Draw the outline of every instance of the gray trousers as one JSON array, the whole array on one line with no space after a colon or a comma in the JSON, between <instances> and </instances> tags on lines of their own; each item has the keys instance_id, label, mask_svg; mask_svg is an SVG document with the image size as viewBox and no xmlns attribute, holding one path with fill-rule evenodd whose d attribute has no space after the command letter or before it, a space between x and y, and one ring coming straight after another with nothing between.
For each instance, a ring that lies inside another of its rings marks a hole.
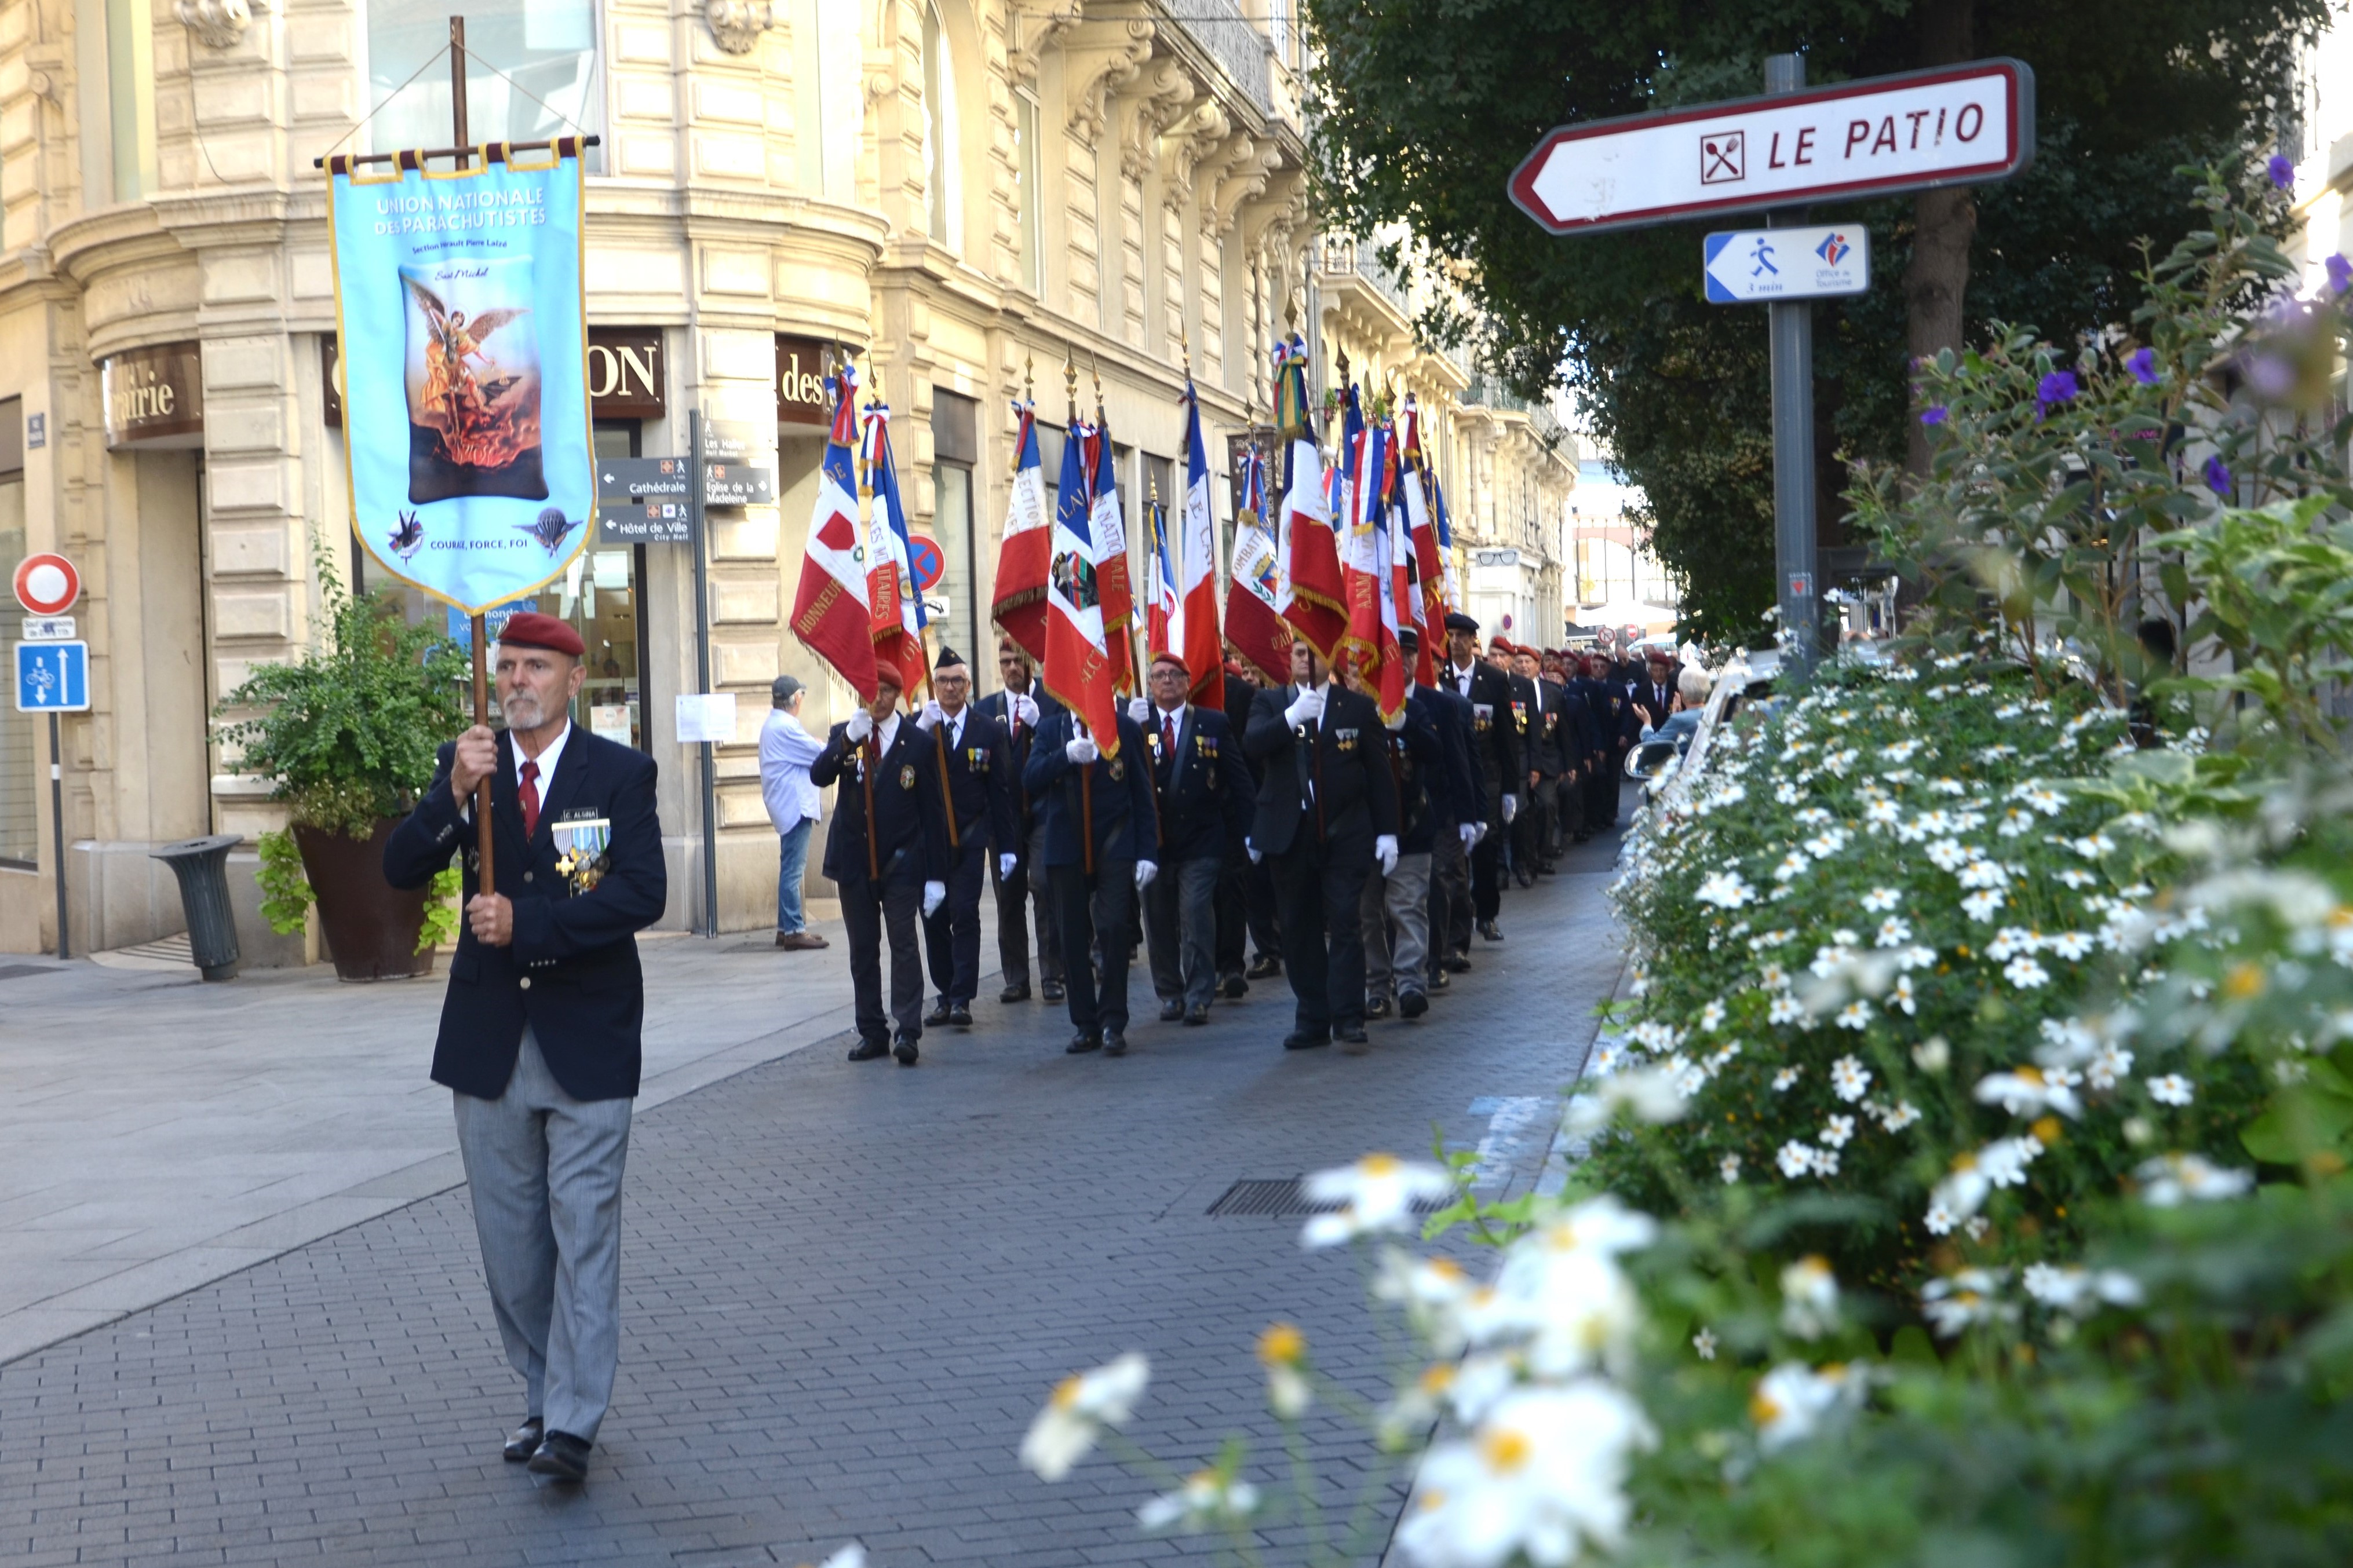
<instances>
[{"instance_id":1,"label":"gray trousers","mask_svg":"<svg viewBox=\"0 0 2353 1568\"><path fill-rule=\"evenodd\" d=\"M560 1088L543 1061L533 1031L526 1025L516 1066L501 1097L491 1100L454 1093L455 1121L488 1283L505 1353L527 1384L527 1415L543 1416L548 1428L593 1442L609 1403L617 1363L621 1194L633 1103L629 1099L577 1101Z\"/></svg>"},{"instance_id":2,"label":"gray trousers","mask_svg":"<svg viewBox=\"0 0 2353 1568\"><path fill-rule=\"evenodd\" d=\"M1360 906L1364 936L1366 1003L1389 998L1392 989L1426 991L1430 955L1429 938L1430 895L1433 855L1429 852L1401 855L1394 871L1384 877L1376 869L1366 879Z\"/></svg>"},{"instance_id":3,"label":"gray trousers","mask_svg":"<svg viewBox=\"0 0 2353 1568\"><path fill-rule=\"evenodd\" d=\"M1219 977L1215 951L1217 930L1216 898L1221 864L1219 859L1198 858L1163 865L1143 894L1148 959L1155 994L1163 1001L1179 999L1188 1006L1211 1003Z\"/></svg>"},{"instance_id":4,"label":"gray trousers","mask_svg":"<svg viewBox=\"0 0 2353 1568\"><path fill-rule=\"evenodd\" d=\"M1050 984L1064 981L1064 965L1050 883L1043 859L1044 826L1041 816L1032 823L1010 879L1000 876L996 853L989 855L989 872L997 900L998 919L997 932L1002 981L1008 985L1027 985L1030 980L1030 950L1024 907L1034 903L1040 980Z\"/></svg>"},{"instance_id":5,"label":"gray trousers","mask_svg":"<svg viewBox=\"0 0 2353 1568\"><path fill-rule=\"evenodd\" d=\"M1457 827L1442 823L1432 846L1432 892L1430 925L1433 962L1447 955L1467 953L1472 935L1472 902L1470 859L1461 842Z\"/></svg>"}]
</instances>

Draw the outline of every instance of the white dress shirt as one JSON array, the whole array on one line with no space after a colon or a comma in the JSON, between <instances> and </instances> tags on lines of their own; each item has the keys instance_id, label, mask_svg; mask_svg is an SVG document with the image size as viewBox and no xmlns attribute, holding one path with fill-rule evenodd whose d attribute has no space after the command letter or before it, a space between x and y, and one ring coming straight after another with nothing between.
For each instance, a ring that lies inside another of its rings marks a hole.
<instances>
[{"instance_id":1,"label":"white dress shirt","mask_svg":"<svg viewBox=\"0 0 2353 1568\"><path fill-rule=\"evenodd\" d=\"M778 834L792 832L802 822L821 817L821 795L809 777L809 768L823 749L789 710L773 708L764 721L759 742L759 758L764 803Z\"/></svg>"}]
</instances>

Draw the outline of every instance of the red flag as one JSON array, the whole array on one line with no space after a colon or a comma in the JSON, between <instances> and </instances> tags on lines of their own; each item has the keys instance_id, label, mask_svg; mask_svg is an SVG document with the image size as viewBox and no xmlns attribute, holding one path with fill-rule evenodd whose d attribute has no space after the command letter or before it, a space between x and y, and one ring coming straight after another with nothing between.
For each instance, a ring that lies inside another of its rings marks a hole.
<instances>
[{"instance_id":1,"label":"red flag","mask_svg":"<svg viewBox=\"0 0 2353 1568\"><path fill-rule=\"evenodd\" d=\"M1089 529L1092 500L1081 427L1074 425L1065 447L1054 521L1047 597L1046 649L1039 678L1047 691L1086 725L1104 757L1116 756L1120 748L1115 696L1110 674L1100 590L1099 552Z\"/></svg>"},{"instance_id":2,"label":"red flag","mask_svg":"<svg viewBox=\"0 0 2353 1568\"><path fill-rule=\"evenodd\" d=\"M852 459L856 436L854 368L845 365L839 376L827 383L837 397L833 426L821 468L820 485L808 532L791 623L796 637L869 702L875 697L877 668L871 631L867 578L860 556L862 533Z\"/></svg>"},{"instance_id":3,"label":"red flag","mask_svg":"<svg viewBox=\"0 0 2353 1568\"><path fill-rule=\"evenodd\" d=\"M888 408L877 402L870 405L865 417L869 486L872 496L868 552L870 624L878 664L888 663L900 672L902 693L912 693L920 683L928 687L929 665L923 633L925 616L922 599L913 583L910 538L888 441Z\"/></svg>"},{"instance_id":4,"label":"red flag","mask_svg":"<svg viewBox=\"0 0 2353 1568\"><path fill-rule=\"evenodd\" d=\"M1092 501L1089 531L1100 576L1104 644L1114 691L1123 696L1135 695L1140 689L1133 648L1134 594L1112 442L1106 421L1090 428L1086 439Z\"/></svg>"},{"instance_id":5,"label":"red flag","mask_svg":"<svg viewBox=\"0 0 2353 1568\"><path fill-rule=\"evenodd\" d=\"M1279 686L1289 680L1292 632L1278 605L1280 566L1274 534L1269 520L1265 462L1254 445L1247 454L1242 493L1238 514L1224 622L1225 647L1263 685Z\"/></svg>"},{"instance_id":6,"label":"red flag","mask_svg":"<svg viewBox=\"0 0 2353 1568\"><path fill-rule=\"evenodd\" d=\"M1282 502L1280 540L1283 553L1281 582L1283 616L1296 634L1329 663L1346 630L1345 590L1324 484L1321 455L1311 439L1293 442L1290 458L1290 483Z\"/></svg>"},{"instance_id":7,"label":"red flag","mask_svg":"<svg viewBox=\"0 0 2353 1568\"><path fill-rule=\"evenodd\" d=\"M1018 418L1016 467L1001 545L991 618L1034 662L1042 663L1045 652L1047 584L1051 553L1051 521L1045 513L1042 475L1033 403L1016 403Z\"/></svg>"}]
</instances>

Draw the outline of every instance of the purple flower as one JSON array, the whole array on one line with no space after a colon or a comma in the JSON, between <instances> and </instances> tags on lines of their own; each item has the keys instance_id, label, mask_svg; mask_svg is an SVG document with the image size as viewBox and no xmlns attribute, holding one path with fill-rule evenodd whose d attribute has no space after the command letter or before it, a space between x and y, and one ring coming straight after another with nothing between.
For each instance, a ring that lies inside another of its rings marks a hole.
<instances>
[{"instance_id":1,"label":"purple flower","mask_svg":"<svg viewBox=\"0 0 2353 1568\"><path fill-rule=\"evenodd\" d=\"M2042 376L2038 385L2038 420L2052 405L2073 400L2080 391L2076 376L2069 371L2054 371Z\"/></svg>"},{"instance_id":2,"label":"purple flower","mask_svg":"<svg viewBox=\"0 0 2353 1568\"><path fill-rule=\"evenodd\" d=\"M2219 456L2209 456L2202 468L2202 476L2207 487L2217 495L2227 499L2232 492L2234 481L2231 471Z\"/></svg>"},{"instance_id":3,"label":"purple flower","mask_svg":"<svg viewBox=\"0 0 2353 1568\"><path fill-rule=\"evenodd\" d=\"M2269 177L2276 188L2284 192L2291 190L2295 180L2295 170L2293 163L2285 155L2275 153L2267 160L2266 168Z\"/></svg>"},{"instance_id":4,"label":"purple flower","mask_svg":"<svg viewBox=\"0 0 2353 1568\"><path fill-rule=\"evenodd\" d=\"M2145 346L2137 351L2125 361L2125 367L2137 382L2144 385L2157 385L2161 379L2153 349Z\"/></svg>"},{"instance_id":5,"label":"purple flower","mask_svg":"<svg viewBox=\"0 0 2353 1568\"><path fill-rule=\"evenodd\" d=\"M1930 405L1923 409L1919 416L1920 422L1925 426L1934 426L1945 423L1948 416L1948 409L1944 405Z\"/></svg>"},{"instance_id":6,"label":"purple flower","mask_svg":"<svg viewBox=\"0 0 2353 1568\"><path fill-rule=\"evenodd\" d=\"M2327 257L2324 265L2332 292L2342 295L2353 284L2353 262L2340 252Z\"/></svg>"}]
</instances>

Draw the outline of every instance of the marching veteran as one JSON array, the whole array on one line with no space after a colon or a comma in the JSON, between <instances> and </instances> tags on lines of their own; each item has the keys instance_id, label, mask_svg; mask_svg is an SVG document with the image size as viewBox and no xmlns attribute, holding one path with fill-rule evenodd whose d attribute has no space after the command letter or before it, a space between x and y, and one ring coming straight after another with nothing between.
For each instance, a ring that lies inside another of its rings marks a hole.
<instances>
[{"instance_id":1,"label":"marching veteran","mask_svg":"<svg viewBox=\"0 0 2353 1568\"><path fill-rule=\"evenodd\" d=\"M504 1350L525 1384L526 1419L504 1444L504 1458L563 1482L580 1482L614 1386L618 1347L620 1206L633 1101L639 1087L643 985L634 935L663 912L667 889L652 759L569 724L569 705L585 680L583 639L567 623L533 612L508 621L496 646L495 678L505 731L477 725L441 749L433 784L386 842L384 874L396 888L422 888L462 849L466 921L453 958L430 1077L449 1089L482 1259ZM491 779L493 890L482 893L471 813L477 784Z\"/></svg>"}]
</instances>

